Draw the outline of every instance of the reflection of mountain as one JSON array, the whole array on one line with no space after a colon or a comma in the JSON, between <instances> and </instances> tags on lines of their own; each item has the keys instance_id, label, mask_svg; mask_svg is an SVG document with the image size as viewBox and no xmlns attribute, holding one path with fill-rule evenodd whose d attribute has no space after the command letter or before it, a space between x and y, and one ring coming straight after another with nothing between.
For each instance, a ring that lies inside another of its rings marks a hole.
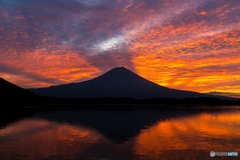
<instances>
[{"instance_id":1,"label":"reflection of mountain","mask_svg":"<svg viewBox=\"0 0 240 160\"><path fill-rule=\"evenodd\" d=\"M124 110L79 110L59 110L52 112L39 112L36 116L40 118L49 119L49 120L61 123L78 124L96 129L106 136L108 138L117 143L122 143L127 140L139 134L140 130L145 128L147 126L155 124L157 121L169 118L183 116L187 114L193 114L197 113L196 110L187 112L183 110L150 110L136 110L132 109Z\"/></svg>"},{"instance_id":2,"label":"reflection of mountain","mask_svg":"<svg viewBox=\"0 0 240 160\"><path fill-rule=\"evenodd\" d=\"M30 92L27 90L17 86L1 78L0 79L0 95L1 103L9 103L24 102L28 102L32 100L35 96L32 92Z\"/></svg>"},{"instance_id":3,"label":"reflection of mountain","mask_svg":"<svg viewBox=\"0 0 240 160\"><path fill-rule=\"evenodd\" d=\"M34 112L29 111L31 110L26 110L20 109L14 108L14 112L12 108L10 109L6 109L7 107L8 106L4 107L4 109L0 110L0 128L2 128L8 124L14 122L23 118L26 117L33 115Z\"/></svg>"},{"instance_id":4,"label":"reflection of mountain","mask_svg":"<svg viewBox=\"0 0 240 160\"><path fill-rule=\"evenodd\" d=\"M214 97L206 94L202 94L194 92L171 89L159 85L149 81L128 70L123 67L119 67L111 70L103 75L91 80L79 83L74 83L56 86L48 87L49 88L29 89L38 95L45 96L51 96L63 98L82 98L105 97L122 97L143 98L153 98L162 97L169 98L173 97L175 98L198 97Z\"/></svg>"},{"instance_id":5,"label":"reflection of mountain","mask_svg":"<svg viewBox=\"0 0 240 160\"><path fill-rule=\"evenodd\" d=\"M109 139L95 129L80 125L84 120L78 120L73 113L80 113L79 116L83 116L85 114L90 115L88 111L76 110L65 112L66 119L57 120L60 115L64 113L64 110L54 110L47 112L40 112L33 117L20 120L7 126L0 130L0 154L1 160L14 159L55 159L59 160L64 159L77 159L92 160L109 159L120 160L141 160L178 159L213 159L208 155L211 150L215 151L240 152L239 133L240 135L240 112L236 110L228 112L210 113L205 113L191 114L195 112L187 111L180 114L184 117L176 117L175 112L171 111L152 111L151 114L157 113L168 114L167 118L163 118L153 125L147 125L145 129L141 129L138 134L121 144L112 143ZM136 118L135 114L144 116L145 115L149 116L141 119L148 119L150 115L150 110L146 111L129 111L118 112L120 118L120 114L123 120L129 114ZM115 111L106 111L106 114L98 113L103 116L109 113L116 115ZM120 126L116 123L119 132L125 126ZM103 121L98 122L97 120L93 123L98 123L102 125ZM53 121L45 118L56 119ZM143 113L148 111L148 115ZM91 116L96 115L96 112ZM227 157L231 159L234 157ZM87 121L90 119L84 119Z\"/></svg>"}]
</instances>

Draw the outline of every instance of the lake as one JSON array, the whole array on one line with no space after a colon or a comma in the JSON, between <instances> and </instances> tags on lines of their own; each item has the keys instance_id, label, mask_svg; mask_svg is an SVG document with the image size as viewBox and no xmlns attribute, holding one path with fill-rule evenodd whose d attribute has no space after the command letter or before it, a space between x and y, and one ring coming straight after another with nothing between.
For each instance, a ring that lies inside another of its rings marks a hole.
<instances>
[{"instance_id":1,"label":"lake","mask_svg":"<svg viewBox=\"0 0 240 160\"><path fill-rule=\"evenodd\" d=\"M82 107L80 108L69 107L47 108L25 107L6 110L1 110L0 135L0 160L20 159L29 160L48 160L75 159L84 160L148 160L171 159L233 159L239 159L239 156L220 156L210 157L210 151L219 152L236 152L240 153L240 107L236 106L227 106L215 107L203 106L199 107L191 106L183 106L179 107L167 106L146 106L139 105L121 108L121 106L108 105L107 107L101 106Z\"/></svg>"}]
</instances>

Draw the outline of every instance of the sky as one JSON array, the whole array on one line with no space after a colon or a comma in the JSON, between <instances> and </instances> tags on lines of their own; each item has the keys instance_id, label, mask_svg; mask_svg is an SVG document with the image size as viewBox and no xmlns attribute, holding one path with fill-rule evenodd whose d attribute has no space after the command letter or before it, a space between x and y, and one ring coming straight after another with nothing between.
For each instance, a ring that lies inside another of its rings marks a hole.
<instances>
[{"instance_id":1,"label":"sky","mask_svg":"<svg viewBox=\"0 0 240 160\"><path fill-rule=\"evenodd\" d=\"M0 77L24 88L37 88L69 83L85 81L96 77L115 67L124 67L153 82L171 88L207 93L226 95L240 98L240 0L234 0L0 0Z\"/></svg>"}]
</instances>

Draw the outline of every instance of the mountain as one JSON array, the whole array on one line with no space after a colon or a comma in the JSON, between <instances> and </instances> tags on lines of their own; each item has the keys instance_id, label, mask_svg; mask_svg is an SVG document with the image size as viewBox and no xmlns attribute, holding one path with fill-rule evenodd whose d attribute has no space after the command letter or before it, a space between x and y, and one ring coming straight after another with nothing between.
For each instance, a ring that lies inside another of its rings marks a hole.
<instances>
[{"instance_id":1,"label":"mountain","mask_svg":"<svg viewBox=\"0 0 240 160\"><path fill-rule=\"evenodd\" d=\"M35 97L35 94L27 90L17 86L1 78L0 79L0 97L1 103L11 103L26 102L32 101Z\"/></svg>"},{"instance_id":2,"label":"mountain","mask_svg":"<svg viewBox=\"0 0 240 160\"><path fill-rule=\"evenodd\" d=\"M55 86L53 86L46 88L28 89L38 95L43 96L47 96L63 98L89 98L112 97L130 97L138 99L149 98L156 98L160 97L167 98L183 98L190 97L194 98L203 97L216 97L216 96L194 92L172 89L156 84L141 77L129 70L123 67L117 67L98 77L91 80L86 81L78 83L73 83Z\"/></svg>"}]
</instances>

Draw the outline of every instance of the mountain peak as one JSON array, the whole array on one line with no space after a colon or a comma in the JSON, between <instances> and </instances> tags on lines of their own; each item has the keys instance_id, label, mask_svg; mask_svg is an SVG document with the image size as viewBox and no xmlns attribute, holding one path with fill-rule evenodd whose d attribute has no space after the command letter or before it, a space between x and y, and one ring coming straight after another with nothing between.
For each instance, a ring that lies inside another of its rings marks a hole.
<instances>
[{"instance_id":1,"label":"mountain peak","mask_svg":"<svg viewBox=\"0 0 240 160\"><path fill-rule=\"evenodd\" d=\"M116 79L120 78L123 79L121 78L127 79L125 78L135 77L139 77L139 76L130 70L125 68L126 67L118 67L114 68L107 72L101 76L99 77L103 78L102 77L111 79L114 78L118 78Z\"/></svg>"},{"instance_id":2,"label":"mountain peak","mask_svg":"<svg viewBox=\"0 0 240 160\"><path fill-rule=\"evenodd\" d=\"M105 73L111 73L115 72L120 73L131 73L136 74L134 73L130 70L124 67L116 67L112 69Z\"/></svg>"},{"instance_id":3,"label":"mountain peak","mask_svg":"<svg viewBox=\"0 0 240 160\"><path fill-rule=\"evenodd\" d=\"M126 68L122 66L123 67L116 67L110 70L109 72L112 71L131 71Z\"/></svg>"}]
</instances>

